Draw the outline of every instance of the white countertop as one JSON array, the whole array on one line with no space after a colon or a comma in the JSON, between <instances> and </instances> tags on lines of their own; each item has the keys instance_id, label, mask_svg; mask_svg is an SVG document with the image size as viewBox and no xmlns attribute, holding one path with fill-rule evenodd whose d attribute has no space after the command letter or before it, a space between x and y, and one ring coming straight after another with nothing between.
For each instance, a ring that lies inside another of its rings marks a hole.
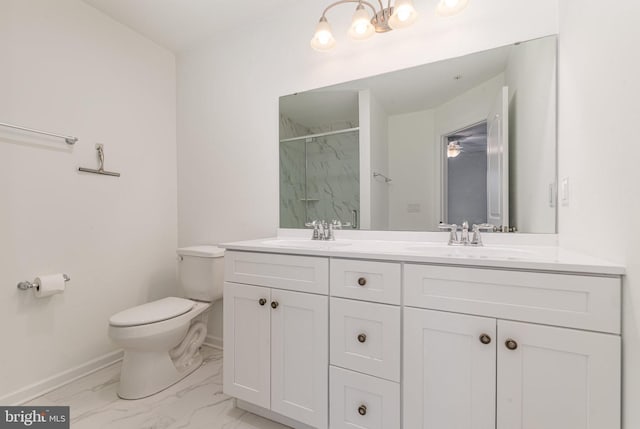
<instances>
[{"instance_id":1,"label":"white countertop","mask_svg":"<svg viewBox=\"0 0 640 429\"><path fill-rule=\"evenodd\" d=\"M338 239L334 241L313 241L308 238L285 236L220 244L219 246L231 250L300 255L380 260L453 265L480 267L565 272L617 276L625 274L625 267L555 246L487 244L483 247L447 246L446 241L401 241L366 239Z\"/></svg>"}]
</instances>

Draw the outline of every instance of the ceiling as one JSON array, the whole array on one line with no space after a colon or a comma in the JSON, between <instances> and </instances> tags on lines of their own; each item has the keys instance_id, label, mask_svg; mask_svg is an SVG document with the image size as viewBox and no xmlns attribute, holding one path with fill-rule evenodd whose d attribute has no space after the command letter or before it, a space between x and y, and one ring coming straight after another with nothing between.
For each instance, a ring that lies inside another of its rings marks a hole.
<instances>
[{"instance_id":1,"label":"ceiling","mask_svg":"<svg viewBox=\"0 0 640 429\"><path fill-rule=\"evenodd\" d=\"M504 71L513 45L502 47L465 56L366 78L288 96L280 98L280 112L297 123L312 128L347 119L354 122L358 120L358 90L369 89L381 106L387 115L395 115L432 109L445 103L496 76Z\"/></svg>"},{"instance_id":2,"label":"ceiling","mask_svg":"<svg viewBox=\"0 0 640 429\"><path fill-rule=\"evenodd\" d=\"M280 8L292 5L300 0L138 0L82 0L85 2L139 33L174 52L188 48L200 41L224 32L234 27L261 21Z\"/></svg>"},{"instance_id":3,"label":"ceiling","mask_svg":"<svg viewBox=\"0 0 640 429\"><path fill-rule=\"evenodd\" d=\"M435 108L473 88L504 71L512 46L506 46L473 54L388 73L333 86L326 89L332 91L370 89L388 114L393 115Z\"/></svg>"}]
</instances>

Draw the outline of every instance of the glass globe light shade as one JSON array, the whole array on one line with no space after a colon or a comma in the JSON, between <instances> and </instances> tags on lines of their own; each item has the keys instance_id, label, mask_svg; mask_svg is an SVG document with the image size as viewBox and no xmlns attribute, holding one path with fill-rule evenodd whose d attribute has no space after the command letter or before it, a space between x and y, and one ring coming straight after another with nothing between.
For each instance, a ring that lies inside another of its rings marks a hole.
<instances>
[{"instance_id":1,"label":"glass globe light shade","mask_svg":"<svg viewBox=\"0 0 640 429\"><path fill-rule=\"evenodd\" d=\"M335 38L333 36L331 28L325 16L320 19L313 37L310 43L312 48L318 51L325 52L331 50L335 46L336 42Z\"/></svg>"},{"instance_id":2,"label":"glass globe light shade","mask_svg":"<svg viewBox=\"0 0 640 429\"><path fill-rule=\"evenodd\" d=\"M389 20L389 26L393 29L398 29L407 27L413 24L417 18L417 13L413 5L412 0L396 0L393 9L393 13Z\"/></svg>"},{"instance_id":3,"label":"glass globe light shade","mask_svg":"<svg viewBox=\"0 0 640 429\"><path fill-rule=\"evenodd\" d=\"M359 4L353 16L351 24L348 33L351 38L357 40L362 40L366 39L370 37L375 33L375 29L371 22L371 19L365 8L362 4Z\"/></svg>"}]
</instances>

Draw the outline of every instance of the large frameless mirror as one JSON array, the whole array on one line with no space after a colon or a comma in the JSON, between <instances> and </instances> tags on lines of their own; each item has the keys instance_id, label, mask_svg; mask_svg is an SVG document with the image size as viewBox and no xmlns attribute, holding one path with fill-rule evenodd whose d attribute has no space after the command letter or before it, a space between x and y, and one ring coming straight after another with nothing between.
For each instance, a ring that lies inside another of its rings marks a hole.
<instances>
[{"instance_id":1,"label":"large frameless mirror","mask_svg":"<svg viewBox=\"0 0 640 429\"><path fill-rule=\"evenodd\" d=\"M436 231L440 223L491 223L502 230L532 233L556 233L556 36L551 36L434 63L287 96L280 97L280 228L304 228L305 224L315 219L338 220L354 229L379 230Z\"/></svg>"}]
</instances>

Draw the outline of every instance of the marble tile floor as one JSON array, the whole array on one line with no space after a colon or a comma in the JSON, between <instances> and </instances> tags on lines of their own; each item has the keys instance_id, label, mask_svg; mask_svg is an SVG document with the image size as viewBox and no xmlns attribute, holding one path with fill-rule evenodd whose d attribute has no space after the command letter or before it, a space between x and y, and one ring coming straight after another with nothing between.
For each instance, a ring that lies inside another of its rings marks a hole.
<instances>
[{"instance_id":1,"label":"marble tile floor","mask_svg":"<svg viewBox=\"0 0 640 429\"><path fill-rule=\"evenodd\" d=\"M202 347L204 362L202 366L187 377L164 391L150 397L138 400L123 400L117 397L116 390L119 381L120 363L115 364L59 388L31 401L26 405L41 405L46 406L65 405L70 407L72 429L196 429L200 428L213 429L286 429L287 427L236 408L233 399L222 393L222 351L208 347Z\"/></svg>"}]
</instances>

